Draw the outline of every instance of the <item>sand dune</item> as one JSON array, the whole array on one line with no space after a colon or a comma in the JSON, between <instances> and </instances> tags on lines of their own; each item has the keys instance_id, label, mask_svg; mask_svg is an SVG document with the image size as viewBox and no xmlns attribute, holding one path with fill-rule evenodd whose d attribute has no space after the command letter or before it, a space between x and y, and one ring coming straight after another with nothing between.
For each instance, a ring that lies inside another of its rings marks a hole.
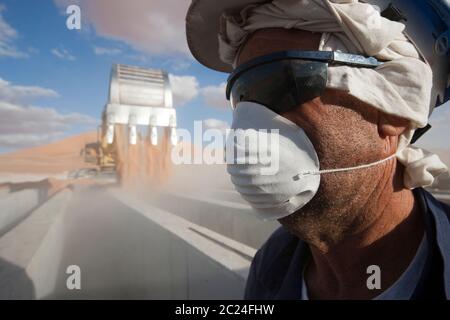
<instances>
[{"instance_id":1,"label":"sand dune","mask_svg":"<svg viewBox=\"0 0 450 320\"><path fill-rule=\"evenodd\" d=\"M75 136L47 145L31 148L8 154L0 155L0 172L10 174L58 174L77 169L92 166L84 162L84 156L82 151L86 143L97 142L97 132L90 132Z\"/></svg>"}]
</instances>

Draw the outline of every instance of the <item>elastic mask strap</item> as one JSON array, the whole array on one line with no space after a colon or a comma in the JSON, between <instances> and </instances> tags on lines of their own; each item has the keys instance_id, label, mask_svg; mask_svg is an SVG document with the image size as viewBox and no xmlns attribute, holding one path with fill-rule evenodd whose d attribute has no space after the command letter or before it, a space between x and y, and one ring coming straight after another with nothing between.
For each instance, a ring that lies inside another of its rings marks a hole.
<instances>
[{"instance_id":1,"label":"elastic mask strap","mask_svg":"<svg viewBox=\"0 0 450 320\"><path fill-rule=\"evenodd\" d=\"M300 178L304 176L315 175L327 174L332 173L345 172L350 171L359 170L379 165L392 159L396 157L397 157L397 153L396 153L385 159L380 160L376 162L364 165L346 168L337 169L333 169L316 171L303 172L294 177L294 180L298 180Z\"/></svg>"}]
</instances>

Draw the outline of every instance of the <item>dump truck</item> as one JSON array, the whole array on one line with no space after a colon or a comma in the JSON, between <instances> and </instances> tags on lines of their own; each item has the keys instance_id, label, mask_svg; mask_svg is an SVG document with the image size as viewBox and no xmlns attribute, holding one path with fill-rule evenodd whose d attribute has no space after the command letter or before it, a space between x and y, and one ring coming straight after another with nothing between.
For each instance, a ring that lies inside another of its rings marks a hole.
<instances>
[{"instance_id":1,"label":"dump truck","mask_svg":"<svg viewBox=\"0 0 450 320\"><path fill-rule=\"evenodd\" d=\"M98 140L96 144L85 145L85 160L90 163L96 161L101 170L114 169L116 165L118 148L116 141L117 127L122 125L127 132L129 145L136 145L138 138L138 129L147 128L148 138L152 145L158 145L159 129L164 128L169 131L169 140L172 145L177 145L177 135L176 131L177 123L176 112L173 106L173 99L168 74L162 70L144 68L120 64L114 64L112 68L110 79L108 99L102 113L102 123L98 130Z\"/></svg>"}]
</instances>

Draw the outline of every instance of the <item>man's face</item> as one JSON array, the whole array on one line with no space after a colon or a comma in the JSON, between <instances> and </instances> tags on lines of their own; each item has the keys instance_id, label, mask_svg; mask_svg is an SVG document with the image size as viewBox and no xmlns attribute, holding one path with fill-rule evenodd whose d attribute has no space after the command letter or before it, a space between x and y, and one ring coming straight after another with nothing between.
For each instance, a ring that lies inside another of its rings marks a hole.
<instances>
[{"instance_id":1,"label":"man's face","mask_svg":"<svg viewBox=\"0 0 450 320\"><path fill-rule=\"evenodd\" d=\"M304 130L312 142L318 155L322 169L346 168L374 162L388 157L396 151L398 136L387 136L380 125L386 117L376 109L341 91L327 90L323 96L298 106L293 110L282 115L295 123ZM311 234L323 233L327 241L339 241L339 237L351 230L362 222L357 220L367 216L358 213L368 208L363 207L378 185L383 183L382 178L389 165L377 166L366 169L341 173L335 173L322 175L318 193L306 206L296 213L281 220L282 224L307 240ZM254 32L242 49L237 64L242 64L256 57L283 50L318 50L321 35L299 30L266 29Z\"/></svg>"}]
</instances>

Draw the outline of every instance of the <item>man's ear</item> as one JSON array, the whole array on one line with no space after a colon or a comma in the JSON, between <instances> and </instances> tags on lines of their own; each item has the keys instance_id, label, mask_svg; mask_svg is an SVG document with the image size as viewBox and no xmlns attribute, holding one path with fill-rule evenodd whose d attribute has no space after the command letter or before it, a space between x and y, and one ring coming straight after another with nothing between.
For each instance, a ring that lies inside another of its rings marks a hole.
<instances>
[{"instance_id":1,"label":"man's ear","mask_svg":"<svg viewBox=\"0 0 450 320\"><path fill-rule=\"evenodd\" d=\"M410 121L406 119L391 115L385 114L380 112L378 122L378 128L380 137L384 138L391 137L397 137L399 136L409 129Z\"/></svg>"},{"instance_id":2,"label":"man's ear","mask_svg":"<svg viewBox=\"0 0 450 320\"><path fill-rule=\"evenodd\" d=\"M397 151L399 139L397 138L409 129L410 124L409 120L402 118L390 115L385 114L380 111L378 121L378 129L380 137L386 142L384 150L387 156Z\"/></svg>"}]
</instances>

